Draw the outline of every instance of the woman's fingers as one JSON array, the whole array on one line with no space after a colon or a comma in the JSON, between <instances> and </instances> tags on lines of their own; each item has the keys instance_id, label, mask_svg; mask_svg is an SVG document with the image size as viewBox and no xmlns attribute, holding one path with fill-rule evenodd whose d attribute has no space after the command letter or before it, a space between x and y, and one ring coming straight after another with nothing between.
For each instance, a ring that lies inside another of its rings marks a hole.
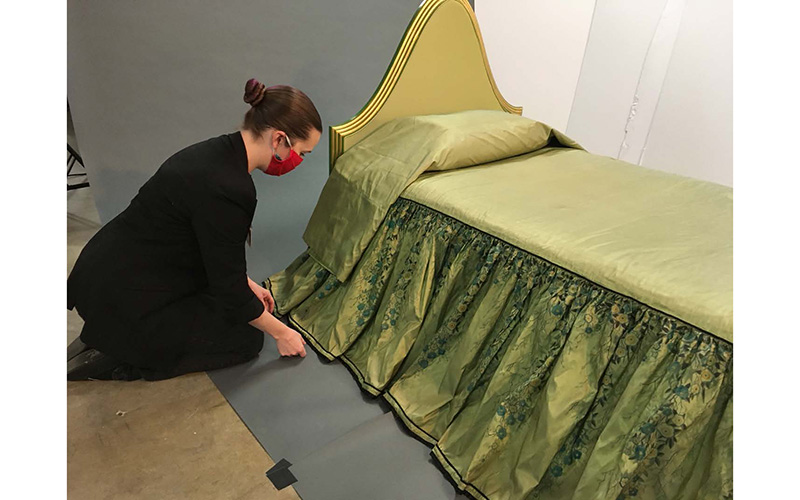
<instances>
[{"instance_id":1,"label":"woman's fingers","mask_svg":"<svg viewBox=\"0 0 800 500\"><path fill-rule=\"evenodd\" d=\"M271 295L270 292L265 290L264 297L265 301L266 299L265 305L270 313L273 313L275 304L274 303L274 299Z\"/></svg>"},{"instance_id":2,"label":"woman's fingers","mask_svg":"<svg viewBox=\"0 0 800 500\"><path fill-rule=\"evenodd\" d=\"M305 341L298 332L295 331L286 338L280 338L278 341L278 349L282 357L283 356L295 356L306 357L306 351L304 347Z\"/></svg>"}]
</instances>

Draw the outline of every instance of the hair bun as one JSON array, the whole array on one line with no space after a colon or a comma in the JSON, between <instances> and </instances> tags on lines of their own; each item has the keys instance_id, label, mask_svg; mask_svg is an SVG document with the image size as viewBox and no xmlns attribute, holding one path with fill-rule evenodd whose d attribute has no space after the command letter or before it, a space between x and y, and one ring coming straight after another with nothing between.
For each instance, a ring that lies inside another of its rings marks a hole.
<instances>
[{"instance_id":1,"label":"hair bun","mask_svg":"<svg viewBox=\"0 0 800 500\"><path fill-rule=\"evenodd\" d=\"M266 86L254 78L252 78L246 83L243 101L254 107L258 105L264 98Z\"/></svg>"}]
</instances>

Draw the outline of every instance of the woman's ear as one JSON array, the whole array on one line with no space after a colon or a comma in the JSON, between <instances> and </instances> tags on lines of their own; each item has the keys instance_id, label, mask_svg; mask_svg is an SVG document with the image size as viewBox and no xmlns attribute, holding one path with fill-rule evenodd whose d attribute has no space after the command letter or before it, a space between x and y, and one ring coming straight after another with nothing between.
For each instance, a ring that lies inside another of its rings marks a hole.
<instances>
[{"instance_id":1,"label":"woman's ear","mask_svg":"<svg viewBox=\"0 0 800 500\"><path fill-rule=\"evenodd\" d=\"M271 129L270 133L270 139L269 143L274 150L276 150L280 147L289 147L286 137L285 133L279 131L275 129Z\"/></svg>"},{"instance_id":2,"label":"woman's ear","mask_svg":"<svg viewBox=\"0 0 800 500\"><path fill-rule=\"evenodd\" d=\"M270 147L274 150L276 150L280 143L280 134L274 129L270 129L268 133L268 143Z\"/></svg>"}]
</instances>

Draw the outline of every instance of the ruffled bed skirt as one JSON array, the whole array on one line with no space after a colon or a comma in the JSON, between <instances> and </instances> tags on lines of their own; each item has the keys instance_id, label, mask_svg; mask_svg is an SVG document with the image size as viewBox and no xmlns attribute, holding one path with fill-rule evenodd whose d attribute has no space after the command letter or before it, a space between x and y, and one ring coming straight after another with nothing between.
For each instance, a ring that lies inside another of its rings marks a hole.
<instances>
[{"instance_id":1,"label":"ruffled bed skirt","mask_svg":"<svg viewBox=\"0 0 800 500\"><path fill-rule=\"evenodd\" d=\"M409 200L399 199L392 207L349 280L340 282L306 253L268 280L280 315L286 315L316 350L329 359L340 359L352 371L363 390L386 399L410 430L433 447L433 454L458 487L481 499L732 498L732 344L582 277L443 214Z\"/></svg>"}]
</instances>

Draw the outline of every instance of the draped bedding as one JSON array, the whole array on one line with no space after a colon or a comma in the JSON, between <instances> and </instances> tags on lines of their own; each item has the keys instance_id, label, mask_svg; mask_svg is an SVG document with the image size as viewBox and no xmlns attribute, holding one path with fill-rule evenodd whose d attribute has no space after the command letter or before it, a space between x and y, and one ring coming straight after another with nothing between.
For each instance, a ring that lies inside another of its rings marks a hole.
<instances>
[{"instance_id":1,"label":"draped bedding","mask_svg":"<svg viewBox=\"0 0 800 500\"><path fill-rule=\"evenodd\" d=\"M483 164L440 161L433 173L415 164L398 176L403 140L387 147L392 135L382 136L381 155L391 155L393 178L404 178L383 211L352 216L354 220L378 222L328 232L328 249L315 242L288 267L268 279L279 315L285 315L315 349L329 359L341 359L367 393L385 398L410 431L433 447L433 454L456 485L476 498L503 499L552 498L732 498L732 359L730 239L730 189L648 170L589 154L557 132L514 119L514 134L541 132L540 138L519 149L482 158ZM468 120L470 133L460 136L447 135L455 150L471 149L504 129L506 117L475 114L429 122L451 131L453 120ZM315 211L306 234L324 234L325 213ZM337 253L339 241L348 242L345 260L324 259ZM343 274L341 264L350 259L353 266ZM348 166L345 152L336 168ZM371 136L358 145L369 149ZM436 149L438 158L454 158ZM367 241L353 252L354 241Z\"/></svg>"}]
</instances>

